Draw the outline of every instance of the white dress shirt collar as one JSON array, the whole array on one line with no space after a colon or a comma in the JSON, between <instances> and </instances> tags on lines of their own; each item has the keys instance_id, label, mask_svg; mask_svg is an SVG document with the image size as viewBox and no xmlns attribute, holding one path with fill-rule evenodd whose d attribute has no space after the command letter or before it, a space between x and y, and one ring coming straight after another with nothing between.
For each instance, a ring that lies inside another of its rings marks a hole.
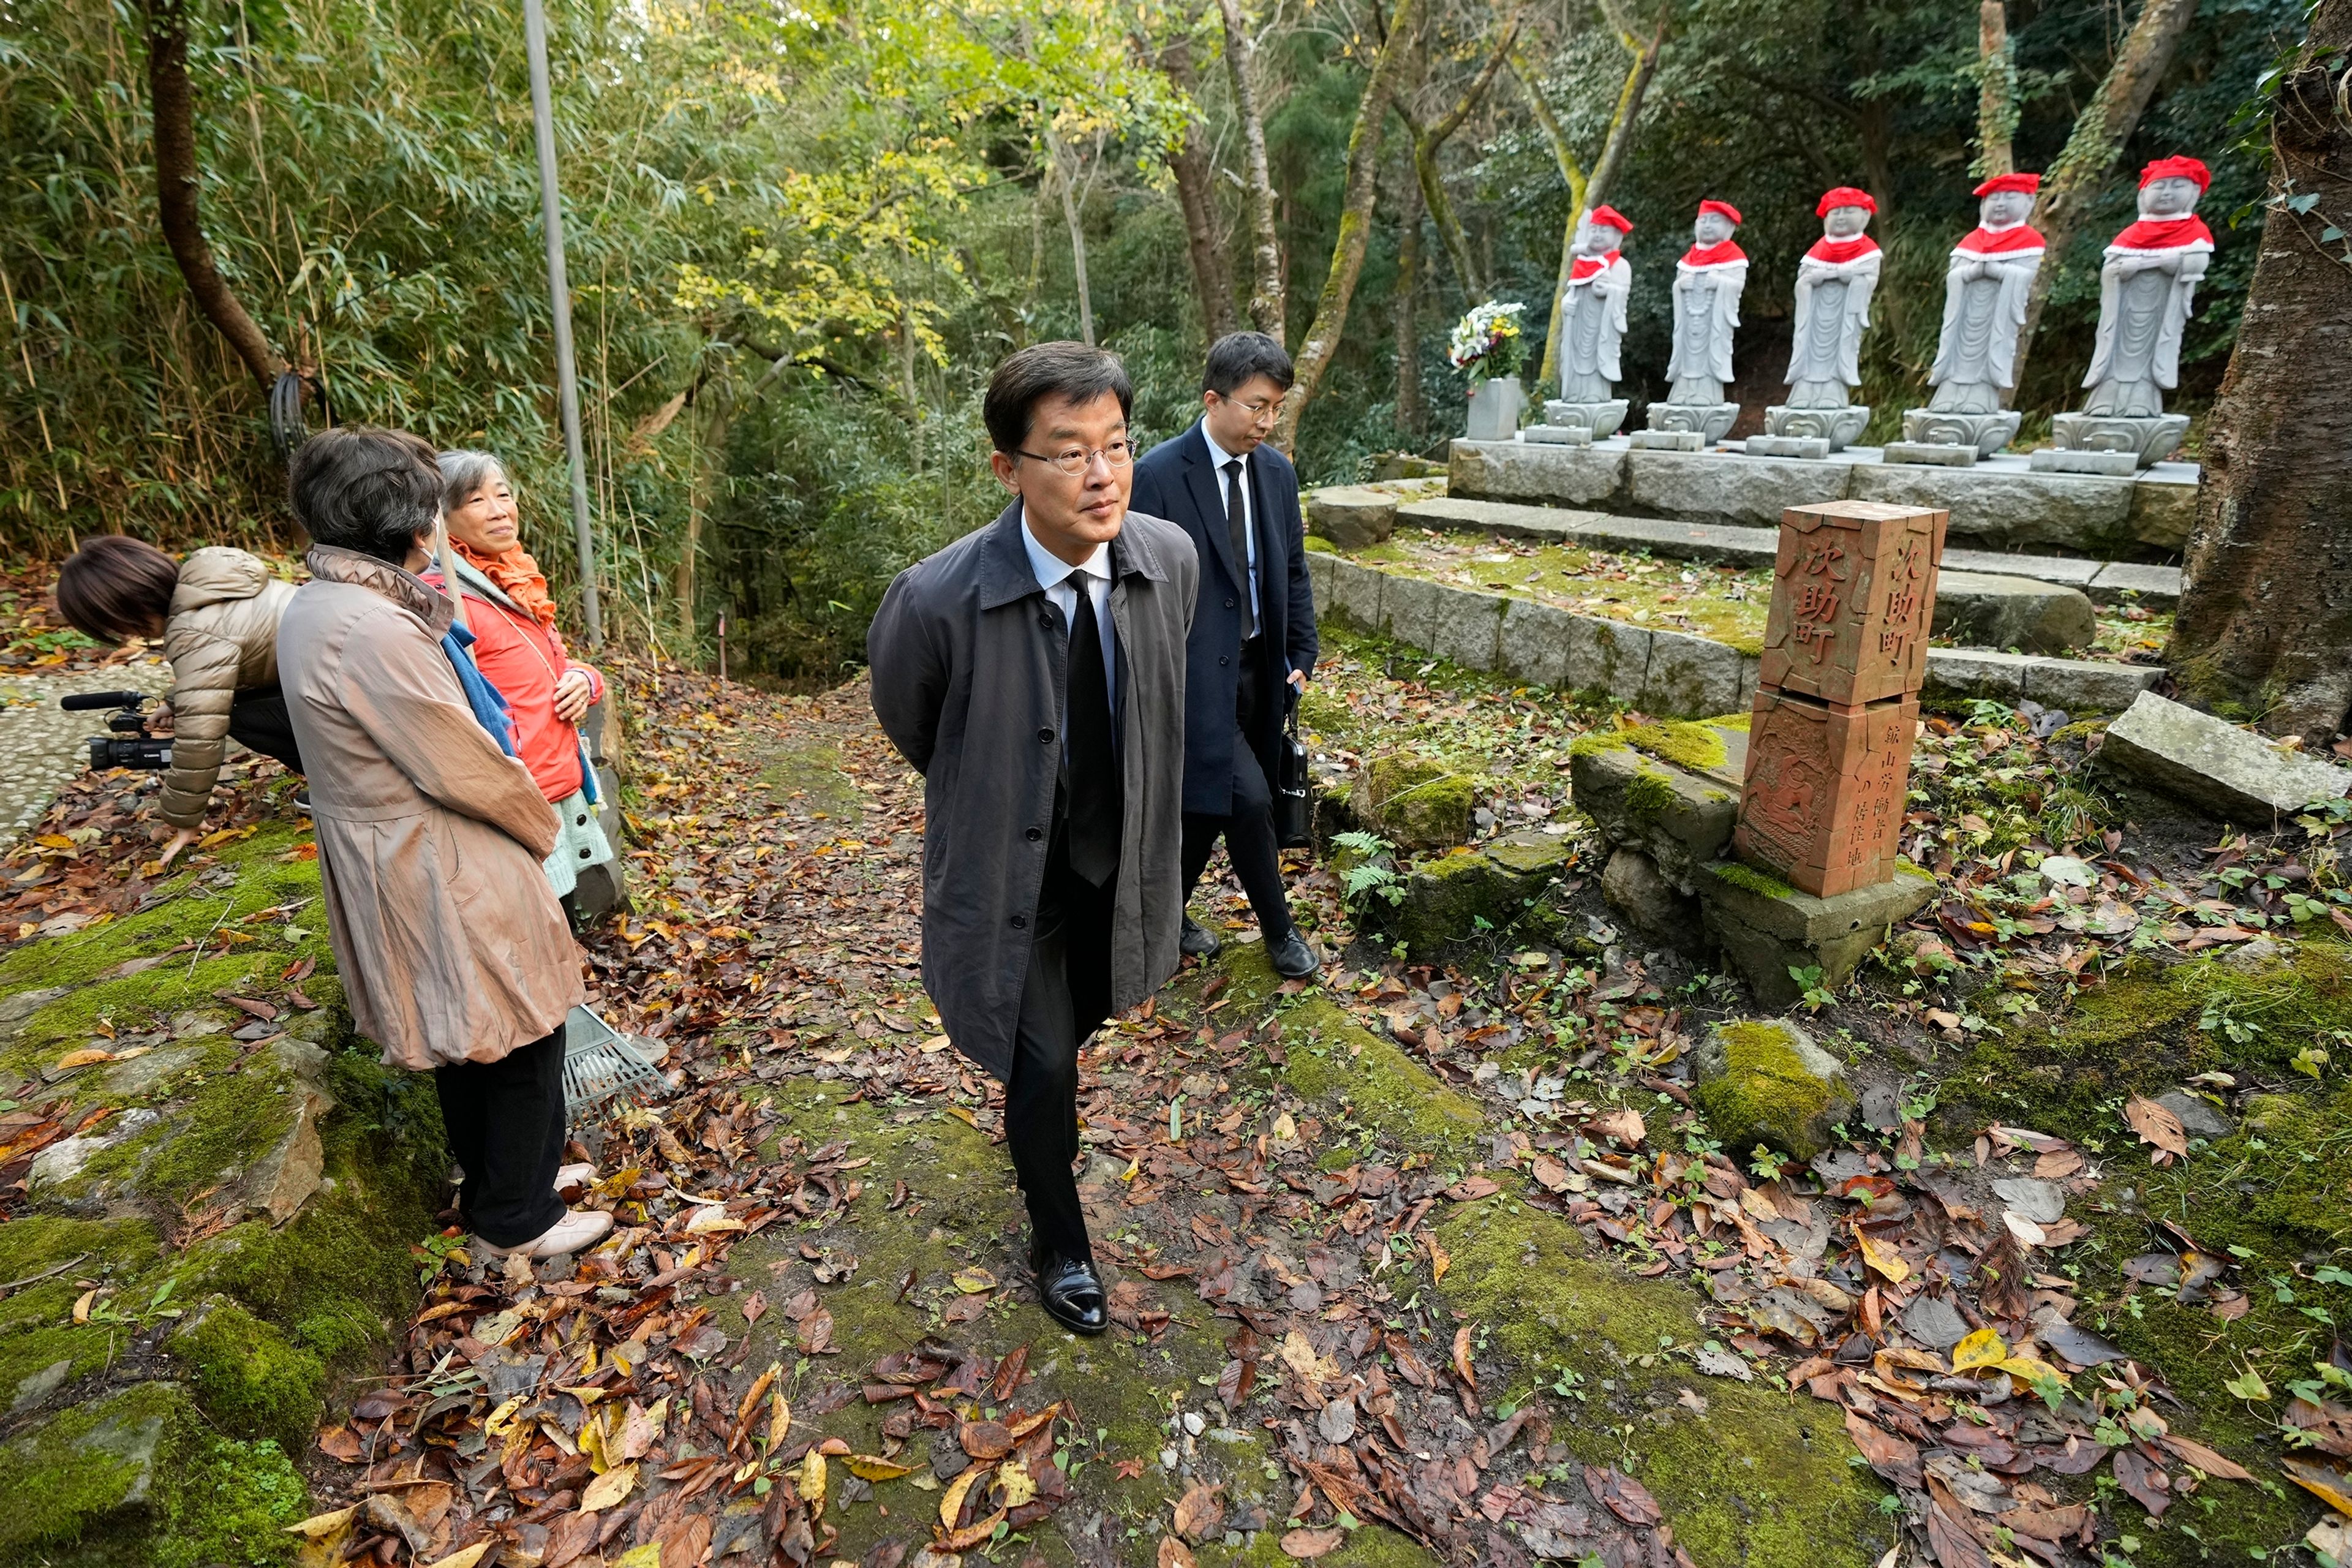
<instances>
[{"instance_id":1,"label":"white dress shirt collar","mask_svg":"<svg viewBox=\"0 0 2352 1568\"><path fill-rule=\"evenodd\" d=\"M1041 543L1028 525L1024 508L1022 516L1021 534L1031 569L1040 585L1049 592L1063 585L1073 573L1086 573L1100 584L1108 584L1111 577L1109 542L1098 544L1089 557L1074 567L1055 555ZM1088 584L1099 599L1097 584Z\"/></svg>"},{"instance_id":2,"label":"white dress shirt collar","mask_svg":"<svg viewBox=\"0 0 2352 1568\"><path fill-rule=\"evenodd\" d=\"M1237 458L1244 463L1244 474L1248 472L1248 454L1234 454L1223 449L1210 432L1204 416L1200 423L1201 435L1209 450L1213 464L1222 476L1224 466Z\"/></svg>"}]
</instances>

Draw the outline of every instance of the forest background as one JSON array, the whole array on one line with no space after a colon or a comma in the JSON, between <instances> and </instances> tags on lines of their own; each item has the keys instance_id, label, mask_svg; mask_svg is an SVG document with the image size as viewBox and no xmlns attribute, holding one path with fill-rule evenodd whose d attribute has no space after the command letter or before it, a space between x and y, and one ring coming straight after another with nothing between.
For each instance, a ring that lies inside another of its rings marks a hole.
<instances>
[{"instance_id":1,"label":"forest background","mask_svg":"<svg viewBox=\"0 0 2352 1568\"><path fill-rule=\"evenodd\" d=\"M552 79L600 583L612 631L702 661L725 613L736 672L827 682L858 662L872 609L895 570L993 515L977 403L990 368L1023 342L1083 335L1125 356L1145 443L1184 428L1208 336L1241 324L1277 329L1308 374L1281 432L1309 483L1360 478L1383 450L1435 451L1460 427L1464 385L1444 361L1446 331L1478 300L1520 300L1543 333L1567 226L1596 170L1635 227L1626 390L1639 401L1664 389L1671 272L1701 196L1737 204L1750 266L1736 395L1759 407L1780 391L1794 273L1828 185L1870 189L1888 259L1863 368L1877 439L1923 395L1939 321L1945 252L1973 222L1975 170L2057 165L2104 89L2143 67L2147 104L2118 145L2095 146L2019 397L2028 443L2074 399L2096 320L2099 247L2131 216L2140 163L2176 152L2206 158L2219 250L2189 329L2178 406L2200 413L2221 378L2253 264L2267 174L2263 74L2305 31L2296 0L876 0L798 5L725 0L551 0ZM503 456L522 489L528 541L564 595L575 596L520 6L414 0L0 0L0 536L12 552L55 558L89 531L127 531L165 543L297 544L259 382L193 301L159 220L148 67L158 24L184 26L201 220L221 272L268 344L310 381L310 419L384 422ZM2160 6L2171 35L2153 63L2133 53Z\"/></svg>"}]
</instances>

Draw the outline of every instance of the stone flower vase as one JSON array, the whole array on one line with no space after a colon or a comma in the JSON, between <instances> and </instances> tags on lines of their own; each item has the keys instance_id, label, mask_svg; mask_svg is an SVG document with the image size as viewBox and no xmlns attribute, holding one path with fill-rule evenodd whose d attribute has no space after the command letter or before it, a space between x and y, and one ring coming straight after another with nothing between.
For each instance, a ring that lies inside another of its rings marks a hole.
<instances>
[{"instance_id":1,"label":"stone flower vase","mask_svg":"<svg viewBox=\"0 0 2352 1568\"><path fill-rule=\"evenodd\" d=\"M1515 438L1527 404L1526 393L1517 376L1490 377L1478 384L1470 395L1465 437L1480 441L1508 441Z\"/></svg>"}]
</instances>

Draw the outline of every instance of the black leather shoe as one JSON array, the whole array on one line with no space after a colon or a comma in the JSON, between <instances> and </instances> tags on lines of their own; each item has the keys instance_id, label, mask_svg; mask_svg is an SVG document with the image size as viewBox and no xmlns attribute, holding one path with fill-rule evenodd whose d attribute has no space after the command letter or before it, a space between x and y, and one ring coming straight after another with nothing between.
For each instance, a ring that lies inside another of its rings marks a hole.
<instances>
[{"instance_id":1,"label":"black leather shoe","mask_svg":"<svg viewBox=\"0 0 2352 1568\"><path fill-rule=\"evenodd\" d=\"M1222 942L1217 935L1186 915L1182 920L1180 937L1180 951L1186 955L1202 958L1214 956L1221 951Z\"/></svg>"},{"instance_id":2,"label":"black leather shoe","mask_svg":"<svg viewBox=\"0 0 2352 1568\"><path fill-rule=\"evenodd\" d=\"M1276 972L1286 978L1302 978L1318 973L1321 961L1315 949L1294 929L1280 940L1267 942L1268 959Z\"/></svg>"},{"instance_id":3,"label":"black leather shoe","mask_svg":"<svg viewBox=\"0 0 2352 1568\"><path fill-rule=\"evenodd\" d=\"M1101 1335L1108 1325L1105 1291L1091 1262L1067 1259L1055 1255L1033 1256L1044 1310L1057 1322L1076 1333L1089 1336Z\"/></svg>"}]
</instances>

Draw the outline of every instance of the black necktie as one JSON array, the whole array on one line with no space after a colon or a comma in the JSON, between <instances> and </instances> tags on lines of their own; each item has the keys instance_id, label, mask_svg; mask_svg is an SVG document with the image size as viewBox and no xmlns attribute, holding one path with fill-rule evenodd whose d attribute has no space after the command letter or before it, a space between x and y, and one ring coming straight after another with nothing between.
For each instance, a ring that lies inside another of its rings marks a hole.
<instances>
[{"instance_id":1,"label":"black necktie","mask_svg":"<svg viewBox=\"0 0 2352 1568\"><path fill-rule=\"evenodd\" d=\"M1123 825L1122 793L1113 738L1109 690L1099 628L1087 574L1074 572L1068 580L1077 595L1069 643L1066 750L1068 814L1068 854L1071 869L1097 888L1108 887L1118 868Z\"/></svg>"},{"instance_id":2,"label":"black necktie","mask_svg":"<svg viewBox=\"0 0 2352 1568\"><path fill-rule=\"evenodd\" d=\"M1243 459L1236 458L1228 459L1223 466L1226 481L1224 496L1229 536L1235 571L1244 590L1245 637L1257 635L1255 605L1250 595L1247 515L1242 498Z\"/></svg>"}]
</instances>

